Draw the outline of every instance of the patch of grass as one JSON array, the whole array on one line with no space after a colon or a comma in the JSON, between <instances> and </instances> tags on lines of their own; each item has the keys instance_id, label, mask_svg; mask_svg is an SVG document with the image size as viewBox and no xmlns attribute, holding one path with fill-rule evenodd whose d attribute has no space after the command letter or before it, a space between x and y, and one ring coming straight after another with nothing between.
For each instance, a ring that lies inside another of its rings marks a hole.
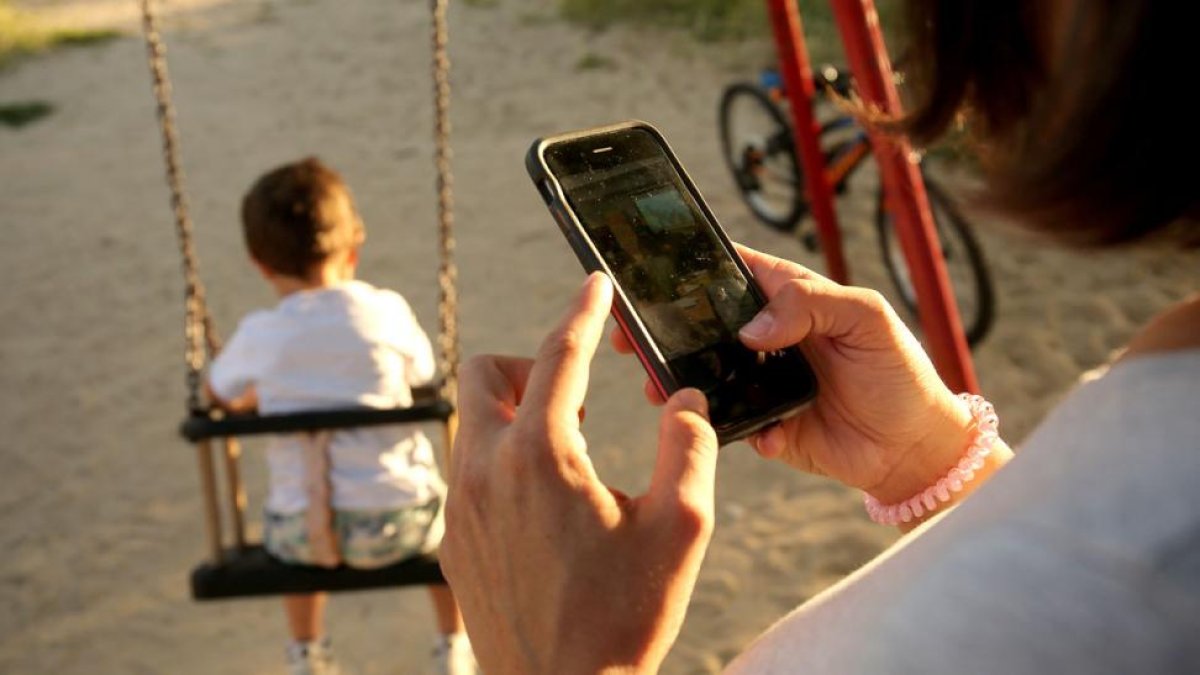
<instances>
[{"instance_id":1,"label":"patch of grass","mask_svg":"<svg viewBox=\"0 0 1200 675\"><path fill-rule=\"evenodd\" d=\"M557 18L553 13L535 10L531 11L523 11L519 13L517 19L519 24L525 26L541 26L546 25L552 22Z\"/></svg>"},{"instance_id":2,"label":"patch of grass","mask_svg":"<svg viewBox=\"0 0 1200 675\"><path fill-rule=\"evenodd\" d=\"M0 68L10 65L18 59L59 47L75 47L93 45L109 41L120 36L119 31L103 29L68 29L45 26L27 13L14 9L7 0L0 0Z\"/></svg>"},{"instance_id":3,"label":"patch of grass","mask_svg":"<svg viewBox=\"0 0 1200 675\"><path fill-rule=\"evenodd\" d=\"M39 100L4 104L0 104L0 125L12 128L19 128L36 121L54 112L54 106L48 102Z\"/></svg>"},{"instance_id":4,"label":"patch of grass","mask_svg":"<svg viewBox=\"0 0 1200 675\"><path fill-rule=\"evenodd\" d=\"M654 28L682 29L697 39L706 42L751 39L771 40L771 33L764 0L559 0L561 15L570 21L598 30L620 23L625 23ZM829 0L798 0L807 45L812 59L815 63L844 61L837 28L832 13ZM884 28L889 28L898 18L898 0L877 0L876 5Z\"/></svg>"},{"instance_id":5,"label":"patch of grass","mask_svg":"<svg viewBox=\"0 0 1200 675\"><path fill-rule=\"evenodd\" d=\"M269 2L263 2L257 6L251 19L251 23L264 24L271 24L279 22L280 18L277 9L273 3Z\"/></svg>"},{"instance_id":6,"label":"patch of grass","mask_svg":"<svg viewBox=\"0 0 1200 675\"><path fill-rule=\"evenodd\" d=\"M603 70L612 70L616 69L616 62L612 59L608 57L590 52L586 52L575 62L575 69L578 71Z\"/></svg>"},{"instance_id":7,"label":"patch of grass","mask_svg":"<svg viewBox=\"0 0 1200 675\"><path fill-rule=\"evenodd\" d=\"M706 41L741 38L766 33L765 5L762 0L560 0L560 10L567 19L595 29L603 29L620 22L626 22L687 30L699 39Z\"/></svg>"}]
</instances>

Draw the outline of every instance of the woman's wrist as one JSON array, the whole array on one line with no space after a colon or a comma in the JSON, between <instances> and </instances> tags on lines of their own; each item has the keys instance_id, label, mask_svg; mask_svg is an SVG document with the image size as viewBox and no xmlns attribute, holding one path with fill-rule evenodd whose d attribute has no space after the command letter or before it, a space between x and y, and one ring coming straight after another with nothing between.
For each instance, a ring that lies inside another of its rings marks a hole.
<instances>
[{"instance_id":1,"label":"woman's wrist","mask_svg":"<svg viewBox=\"0 0 1200 675\"><path fill-rule=\"evenodd\" d=\"M957 491L949 490L945 493L949 499L943 502L938 499L936 508L924 512L919 515L914 514L910 521L896 523L896 527L905 533L917 527L921 524L965 499L988 480L1014 456L1010 447L1001 440L997 440L980 468L976 469L971 480L962 482L961 489ZM948 470L939 477L931 480L938 481L943 480Z\"/></svg>"},{"instance_id":2,"label":"woman's wrist","mask_svg":"<svg viewBox=\"0 0 1200 675\"><path fill-rule=\"evenodd\" d=\"M901 504L944 480L950 472L958 466L968 452L981 441L979 421L970 407L957 397L947 392L936 405L936 411L928 423L928 431L921 440L899 453L901 459L881 482L863 490L883 505ZM916 514L908 521L896 524L901 530L907 531L963 499L1012 458L1012 450L1000 439L992 434L982 440L988 449L974 466L971 479L961 482L961 489L949 492L949 500L939 500L937 508Z\"/></svg>"}]
</instances>

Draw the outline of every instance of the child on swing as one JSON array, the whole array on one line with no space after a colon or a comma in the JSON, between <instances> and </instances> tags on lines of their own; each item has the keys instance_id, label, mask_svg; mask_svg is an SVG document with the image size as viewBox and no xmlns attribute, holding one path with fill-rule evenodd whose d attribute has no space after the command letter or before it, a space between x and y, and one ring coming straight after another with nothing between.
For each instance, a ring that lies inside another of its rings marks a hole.
<instances>
[{"instance_id":1,"label":"child on swing","mask_svg":"<svg viewBox=\"0 0 1200 675\"><path fill-rule=\"evenodd\" d=\"M281 299L275 307L247 314L210 368L209 393L223 409L271 414L360 406L391 407L412 405L412 386L428 382L436 372L430 343L402 295L354 279L364 228L341 176L313 157L272 170L257 180L242 202L243 235L253 263ZM398 425L272 437L266 450L270 483L265 505L264 547L275 557L290 564L331 566L340 561L357 568L380 567L436 549L443 533L441 510L445 491L428 438L413 426ZM338 673L323 625L326 593L285 595L284 603L291 636L286 652L293 675ZM429 587L441 636L434 653L436 671L452 675L477 672L457 607L448 586Z\"/></svg>"}]
</instances>

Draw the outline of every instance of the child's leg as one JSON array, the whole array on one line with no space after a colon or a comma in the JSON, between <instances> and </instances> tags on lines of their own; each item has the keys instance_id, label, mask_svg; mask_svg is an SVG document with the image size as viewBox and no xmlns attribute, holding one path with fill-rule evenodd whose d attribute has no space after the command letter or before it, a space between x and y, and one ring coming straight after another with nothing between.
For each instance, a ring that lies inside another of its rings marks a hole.
<instances>
[{"instance_id":1,"label":"child's leg","mask_svg":"<svg viewBox=\"0 0 1200 675\"><path fill-rule=\"evenodd\" d=\"M451 635L463 632L464 627L461 615L452 592L448 585L433 584L428 587L435 612L439 632L443 635Z\"/></svg>"},{"instance_id":2,"label":"child's leg","mask_svg":"<svg viewBox=\"0 0 1200 675\"><path fill-rule=\"evenodd\" d=\"M449 587L444 585L430 585L429 590L437 618L438 629L441 635L433 651L434 671L440 675L479 675L479 670L465 630L461 615L454 597Z\"/></svg>"},{"instance_id":3,"label":"child's leg","mask_svg":"<svg viewBox=\"0 0 1200 675\"><path fill-rule=\"evenodd\" d=\"M293 640L297 642L311 642L323 636L324 630L324 611L327 599L327 593L313 593L311 594L290 594L284 596L284 602L290 634Z\"/></svg>"},{"instance_id":4,"label":"child's leg","mask_svg":"<svg viewBox=\"0 0 1200 675\"><path fill-rule=\"evenodd\" d=\"M311 594L292 594L284 596L284 603L292 641L287 646L285 652L291 673L303 673L307 675L338 675L342 672L337 665L328 636L324 636L324 611L328 596L325 592Z\"/></svg>"}]
</instances>

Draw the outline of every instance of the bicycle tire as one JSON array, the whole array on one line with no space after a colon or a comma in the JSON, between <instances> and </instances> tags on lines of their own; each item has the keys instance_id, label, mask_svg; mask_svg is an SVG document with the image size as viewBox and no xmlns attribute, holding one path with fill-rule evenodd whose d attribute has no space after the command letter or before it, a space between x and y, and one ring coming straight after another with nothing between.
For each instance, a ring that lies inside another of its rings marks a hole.
<instances>
[{"instance_id":1,"label":"bicycle tire","mask_svg":"<svg viewBox=\"0 0 1200 675\"><path fill-rule=\"evenodd\" d=\"M757 219L773 229L783 232L793 232L807 209L803 186L804 174L796 158L791 126L783 112L770 98L766 91L754 84L740 82L727 86L721 98L718 123L723 155L737 187L740 195ZM757 139L763 147L755 148L742 142L735 145L733 122L734 109L743 98L749 100L752 105L765 112L773 125L770 135L763 139ZM761 194L758 176L753 175L754 169L746 167L747 155L753 150L760 150L766 158L779 158L784 174L773 181L785 187L777 208L773 208Z\"/></svg>"},{"instance_id":2,"label":"bicycle tire","mask_svg":"<svg viewBox=\"0 0 1200 675\"><path fill-rule=\"evenodd\" d=\"M953 283L955 297L967 342L972 348L984 339L994 323L995 297L990 275L983 253L966 220L946 193L922 171L929 201L948 270L954 276L949 257L951 252L960 251L969 270L970 290L965 290L962 283ZM917 316L917 303L904 258L900 251L889 216L885 208L882 185L877 195L876 226L884 265L906 308L913 316ZM970 293L974 311L964 311L963 292Z\"/></svg>"}]
</instances>

